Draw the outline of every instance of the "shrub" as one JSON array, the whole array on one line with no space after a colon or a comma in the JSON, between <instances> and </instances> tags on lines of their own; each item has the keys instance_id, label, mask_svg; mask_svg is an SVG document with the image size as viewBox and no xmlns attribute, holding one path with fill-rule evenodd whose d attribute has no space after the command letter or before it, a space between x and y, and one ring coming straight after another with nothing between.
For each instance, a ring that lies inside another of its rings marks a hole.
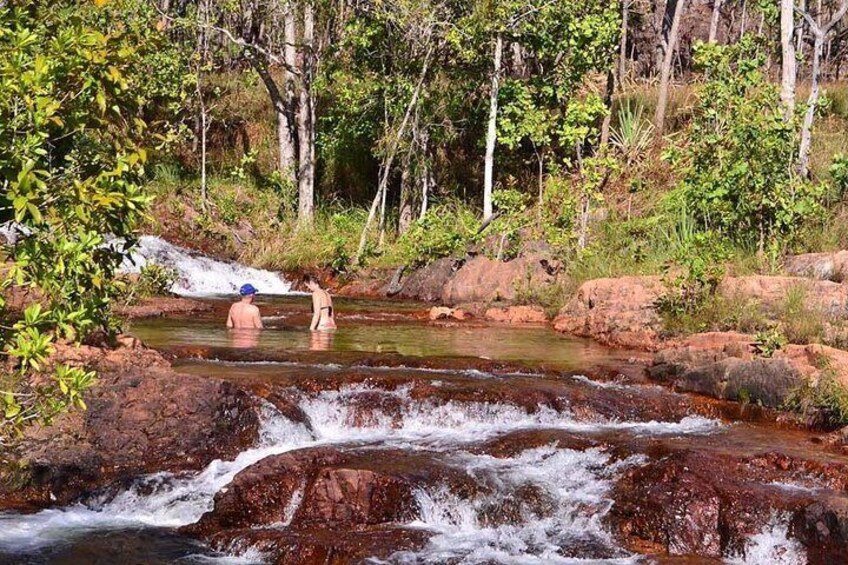
<instances>
[{"instance_id":1,"label":"shrub","mask_svg":"<svg viewBox=\"0 0 848 565\"><path fill-rule=\"evenodd\" d=\"M467 245L475 239L479 224L475 215L459 203L436 205L429 209L425 216L414 223L398 240L399 254L405 264L417 266L464 251Z\"/></svg>"},{"instance_id":2,"label":"shrub","mask_svg":"<svg viewBox=\"0 0 848 565\"><path fill-rule=\"evenodd\" d=\"M717 231L744 245L756 246L761 252L767 249L775 256L791 241L798 227L820 211L823 187L799 178L794 167L797 145L794 124L785 122L777 88L766 81L761 71L764 59L751 39L729 46L699 45L696 55L696 61L708 71L709 79L698 96L695 118L689 132L686 147L670 152L669 157L683 168L683 178L679 188L687 205L703 229Z\"/></svg>"},{"instance_id":3,"label":"shrub","mask_svg":"<svg viewBox=\"0 0 848 565\"><path fill-rule=\"evenodd\" d=\"M809 381L796 389L790 394L785 403L787 409L800 413L813 425L828 427L840 427L848 424L848 389L840 382L836 373L827 360L823 358L818 363L821 370L821 374L817 382Z\"/></svg>"},{"instance_id":4,"label":"shrub","mask_svg":"<svg viewBox=\"0 0 848 565\"><path fill-rule=\"evenodd\" d=\"M669 316L676 316L696 313L701 309L706 299L715 295L716 289L724 274L724 263L730 256L726 247L719 237L711 232L694 233L688 240L682 242L673 261L665 265L663 279L667 291L657 300L657 306L660 312Z\"/></svg>"}]
</instances>

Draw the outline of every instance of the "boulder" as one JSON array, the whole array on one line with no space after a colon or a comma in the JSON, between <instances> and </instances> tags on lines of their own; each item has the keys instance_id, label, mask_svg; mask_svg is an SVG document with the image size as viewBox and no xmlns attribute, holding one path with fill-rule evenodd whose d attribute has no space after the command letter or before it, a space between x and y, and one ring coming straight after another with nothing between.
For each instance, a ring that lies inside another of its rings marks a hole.
<instances>
[{"instance_id":1,"label":"boulder","mask_svg":"<svg viewBox=\"0 0 848 565\"><path fill-rule=\"evenodd\" d=\"M808 253L788 257L784 263L784 268L787 273L796 276L836 282L844 282L848 273L848 249L832 253Z\"/></svg>"},{"instance_id":2,"label":"boulder","mask_svg":"<svg viewBox=\"0 0 848 565\"><path fill-rule=\"evenodd\" d=\"M544 310L537 306L508 306L510 307L492 308L487 309L484 315L486 319L500 323L513 324L543 324L547 322L547 316Z\"/></svg>"},{"instance_id":3,"label":"boulder","mask_svg":"<svg viewBox=\"0 0 848 565\"><path fill-rule=\"evenodd\" d=\"M449 258L443 258L415 271L403 280L401 288L397 296L408 299L420 300L426 302L438 302L441 298L443 288L461 265L461 261Z\"/></svg>"},{"instance_id":4,"label":"boulder","mask_svg":"<svg viewBox=\"0 0 848 565\"><path fill-rule=\"evenodd\" d=\"M771 276L756 275L740 277L727 277L720 283L718 291L725 296L732 299L755 301L768 309L780 308L785 302L789 293L796 290L804 293L804 300L806 304L826 314L836 317L845 317L848 312L848 286L826 280L812 280L799 277Z\"/></svg>"},{"instance_id":5,"label":"boulder","mask_svg":"<svg viewBox=\"0 0 848 565\"><path fill-rule=\"evenodd\" d=\"M594 339L607 345L648 349L657 349L659 345L662 322L654 304L665 289L659 277L622 277L591 280L580 286L576 295L563 307L554 321L554 326L557 331Z\"/></svg>"},{"instance_id":6,"label":"boulder","mask_svg":"<svg viewBox=\"0 0 848 565\"><path fill-rule=\"evenodd\" d=\"M848 552L845 535L844 501L838 498L824 499L813 490L780 488L773 483L792 481L789 477L796 476L798 481L828 488L841 488L845 479L837 479L846 469L826 469L814 462L797 460L781 454L768 454L747 458L725 454L686 450L658 454L649 463L627 470L615 485L611 496L615 502L608 517L613 528L624 538L657 544L667 554L717 558L743 554L749 538L774 525L776 515L786 522L790 535L807 549L809 563L844 563ZM810 478L817 473L822 478Z\"/></svg>"},{"instance_id":7,"label":"boulder","mask_svg":"<svg viewBox=\"0 0 848 565\"><path fill-rule=\"evenodd\" d=\"M472 316L464 310L457 308L452 308L441 306L433 306L428 313L428 318L432 321L451 319L462 321Z\"/></svg>"},{"instance_id":8,"label":"boulder","mask_svg":"<svg viewBox=\"0 0 848 565\"><path fill-rule=\"evenodd\" d=\"M83 347L58 347L56 360L97 370L99 379L84 395L88 410L65 413L51 426L30 428L16 450L16 460L24 469L13 480L0 483L0 510L32 511L52 505L66 505L94 490L118 484L150 472L199 470L215 459L231 459L256 441L259 427L255 399L230 383L214 379L175 373L159 354L140 346L111 349Z\"/></svg>"},{"instance_id":9,"label":"boulder","mask_svg":"<svg viewBox=\"0 0 848 565\"><path fill-rule=\"evenodd\" d=\"M216 494L213 509L203 515L197 523L183 528L184 533L205 539L213 538L218 532L283 523L293 530L311 529L352 530L406 523L417 517L419 509L415 497L415 489L425 485L446 484L452 491L468 493L476 491L476 487L464 472L446 467L424 456L400 450L368 451L344 451L331 447L304 449L268 457L242 470L227 487Z\"/></svg>"},{"instance_id":10,"label":"boulder","mask_svg":"<svg viewBox=\"0 0 848 565\"><path fill-rule=\"evenodd\" d=\"M816 383L826 370L844 385L848 387L848 352L817 344L785 346L774 353L772 358L756 358L753 348L754 336L730 332L692 335L679 343L656 353L648 374L654 379L671 384L679 390L698 393L721 399L753 401L768 407L778 408L783 405L793 391L807 382Z\"/></svg>"},{"instance_id":11,"label":"boulder","mask_svg":"<svg viewBox=\"0 0 848 565\"><path fill-rule=\"evenodd\" d=\"M521 290L529 288L538 288L555 282L560 267L558 263L545 255L533 254L505 262L494 260L484 256L478 256L468 260L444 286L441 295L441 303L448 304L480 302L513 301Z\"/></svg>"}]
</instances>

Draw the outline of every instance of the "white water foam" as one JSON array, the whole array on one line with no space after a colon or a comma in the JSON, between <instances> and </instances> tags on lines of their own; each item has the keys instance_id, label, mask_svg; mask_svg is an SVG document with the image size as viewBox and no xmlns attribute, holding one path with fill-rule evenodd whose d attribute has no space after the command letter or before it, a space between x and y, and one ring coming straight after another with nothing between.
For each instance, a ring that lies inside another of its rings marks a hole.
<instances>
[{"instance_id":1,"label":"white water foam","mask_svg":"<svg viewBox=\"0 0 848 565\"><path fill-rule=\"evenodd\" d=\"M521 429L538 428L583 432L622 430L638 435L663 435L702 434L714 432L723 425L718 421L696 416L689 416L678 422L595 421L589 422L575 420L569 412L559 412L547 406L539 406L530 412L519 406L501 403L418 400L410 397L411 386L402 386L392 391L371 388L365 385L349 385L336 390L324 391L302 399L301 406L308 416L319 439L325 442L370 441L388 441L397 447L433 449L449 448L458 444L479 442L501 434ZM381 395L394 402L384 403L389 407L363 411L356 409L356 398L364 393Z\"/></svg>"},{"instance_id":2,"label":"white water foam","mask_svg":"<svg viewBox=\"0 0 848 565\"><path fill-rule=\"evenodd\" d=\"M130 488L107 500L93 500L63 508L45 510L31 515L0 514L0 550L20 551L42 547L91 531L137 527L178 527L196 522L206 511L211 510L214 495L228 484L239 471L268 456L307 446L315 442L313 437L302 424L295 424L269 406L265 406L259 446L243 452L233 461L214 461L198 474L174 475L170 473L158 473L144 477Z\"/></svg>"},{"instance_id":3,"label":"white water foam","mask_svg":"<svg viewBox=\"0 0 848 565\"><path fill-rule=\"evenodd\" d=\"M489 493L470 500L460 498L445 488L417 491L417 501L421 510L421 518L409 526L435 532L424 549L417 552L399 552L389 558L388 563L520 563L524 564L607 563L635 563L639 558L618 547L602 522L612 503L607 497L614 477L622 468L642 462L641 456L613 463L608 455L598 448L580 451L550 447L527 449L512 459L462 453L453 462L463 468L480 483L490 486ZM507 517L498 511L506 507L514 508ZM521 496L529 488L534 494Z\"/></svg>"},{"instance_id":4,"label":"white water foam","mask_svg":"<svg viewBox=\"0 0 848 565\"><path fill-rule=\"evenodd\" d=\"M768 525L764 527L762 531L750 538L746 544L743 555L732 556L724 561L729 565L805 565L807 561L806 553L802 545L798 541L788 537L788 516L775 516Z\"/></svg>"},{"instance_id":5,"label":"white water foam","mask_svg":"<svg viewBox=\"0 0 848 565\"><path fill-rule=\"evenodd\" d=\"M214 495L226 486L239 471L268 456L306 447L330 444L351 444L381 447L386 446L443 451L451 451L516 429L539 428L584 431L618 429L637 434L692 434L711 433L720 425L717 421L692 416L677 422L578 422L568 413L541 406L531 412L513 405L495 403L417 400L410 395L410 386L389 391L356 385L302 396L300 406L310 419L311 429L287 419L269 405L265 406L259 445L242 453L233 461L214 461L200 473L178 475L159 473L142 478L132 487L112 497L24 516L13 514L0 515L0 549L18 552L37 549L97 530L146 527L177 527L193 523L212 507ZM542 468L548 482L561 475L570 482L561 487L553 483L559 501L574 499L566 491L574 490L575 481L586 483L585 496L591 498L592 488L599 488L590 477L581 478L582 467L599 465L607 457L601 453L557 450L553 452L541 451L507 463L501 473L506 479L521 472L532 474ZM363 393L384 395L386 401L377 404L386 408L356 410L357 396ZM460 463L473 471L479 467L496 468L501 460L468 456ZM537 525L521 526L515 535L524 540L539 528L556 528L562 526L563 514L555 523L541 522ZM424 524L434 522L435 510L422 519ZM492 535L506 536L510 530L496 528ZM492 546L509 553L507 543ZM586 515L568 520L590 520Z\"/></svg>"},{"instance_id":6,"label":"white water foam","mask_svg":"<svg viewBox=\"0 0 848 565\"><path fill-rule=\"evenodd\" d=\"M282 295L290 293L291 284L278 273L248 267L237 263L214 260L201 254L172 244L158 237L152 236L142 236L130 259L123 261L122 270L128 273L138 273L147 263L155 263L175 270L178 277L171 289L174 293L182 296L197 297L236 293L242 284L252 283L261 294Z\"/></svg>"}]
</instances>

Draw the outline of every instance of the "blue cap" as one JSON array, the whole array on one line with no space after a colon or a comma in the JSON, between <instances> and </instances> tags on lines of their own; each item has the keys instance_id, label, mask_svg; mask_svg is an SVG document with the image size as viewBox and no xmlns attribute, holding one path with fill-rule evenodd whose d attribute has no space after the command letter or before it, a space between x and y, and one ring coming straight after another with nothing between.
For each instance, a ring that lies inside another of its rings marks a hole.
<instances>
[{"instance_id":1,"label":"blue cap","mask_svg":"<svg viewBox=\"0 0 848 565\"><path fill-rule=\"evenodd\" d=\"M249 283L242 285L238 293L242 296L254 295L258 293L257 289L253 285Z\"/></svg>"}]
</instances>

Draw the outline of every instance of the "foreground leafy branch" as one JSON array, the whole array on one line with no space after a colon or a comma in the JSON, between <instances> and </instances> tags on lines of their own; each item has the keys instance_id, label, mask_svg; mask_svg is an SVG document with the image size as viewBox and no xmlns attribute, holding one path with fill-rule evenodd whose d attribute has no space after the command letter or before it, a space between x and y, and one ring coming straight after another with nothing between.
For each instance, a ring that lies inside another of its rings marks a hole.
<instances>
[{"instance_id":1,"label":"foreground leafy branch","mask_svg":"<svg viewBox=\"0 0 848 565\"><path fill-rule=\"evenodd\" d=\"M154 14L141 2L125 0L102 7L90 2L28 2L25 8L3 8L0 17L0 220L12 224L17 236L5 245L6 265L0 285L3 318L0 345L7 362L0 381L0 443L16 436L26 424L48 421L70 407L86 408L81 393L94 381L95 373L51 360L59 344L77 344L96 331L110 337L117 329L110 312L111 299L122 289L115 275L132 243L132 234L150 199L140 187L147 153L143 146L157 133L151 107L179 89L156 83L175 76L150 72L161 52L157 50L158 31L150 23ZM14 308L6 306L10 296L17 297ZM122 243L110 243L106 237L113 236Z\"/></svg>"}]
</instances>

